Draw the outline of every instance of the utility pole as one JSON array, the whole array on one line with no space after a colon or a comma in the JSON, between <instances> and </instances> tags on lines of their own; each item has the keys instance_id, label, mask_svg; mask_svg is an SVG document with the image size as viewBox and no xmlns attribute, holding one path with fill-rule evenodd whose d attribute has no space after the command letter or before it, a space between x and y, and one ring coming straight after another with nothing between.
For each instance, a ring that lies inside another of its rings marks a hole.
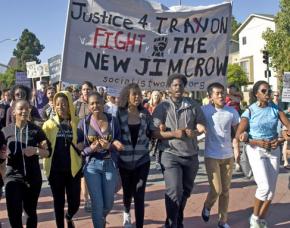
<instances>
[{"instance_id":1,"label":"utility pole","mask_svg":"<svg viewBox=\"0 0 290 228\"><path fill-rule=\"evenodd\" d=\"M269 84L269 79L271 76L271 71L269 69L269 52L267 50L263 50L263 63L266 64L265 77L265 79L266 77Z\"/></svg>"}]
</instances>

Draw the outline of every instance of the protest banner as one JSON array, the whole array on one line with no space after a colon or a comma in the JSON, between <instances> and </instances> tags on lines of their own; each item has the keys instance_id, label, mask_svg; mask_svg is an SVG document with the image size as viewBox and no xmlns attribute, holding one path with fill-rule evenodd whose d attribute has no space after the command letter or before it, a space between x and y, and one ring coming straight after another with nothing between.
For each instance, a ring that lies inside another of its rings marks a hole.
<instances>
[{"instance_id":1,"label":"protest banner","mask_svg":"<svg viewBox=\"0 0 290 228\"><path fill-rule=\"evenodd\" d=\"M141 89L165 89L168 76L174 73L181 73L187 76L189 90L205 90L209 83L218 82L225 83L228 59L229 39L231 32L231 14L232 6L230 2L226 2L216 5L195 7L179 6L168 8L156 2L141 0L132 1L128 0L117 1L113 0L74 0L69 3L62 67L62 80L74 83L80 83L85 80L91 81L98 86L104 86L114 88L121 88L125 85L132 82L138 83Z\"/></svg>"},{"instance_id":2,"label":"protest banner","mask_svg":"<svg viewBox=\"0 0 290 228\"><path fill-rule=\"evenodd\" d=\"M27 88L31 88L31 79L27 77L27 76L26 72L15 72L15 84L18 85L23 85L29 87Z\"/></svg>"},{"instance_id":3,"label":"protest banner","mask_svg":"<svg viewBox=\"0 0 290 228\"><path fill-rule=\"evenodd\" d=\"M56 83L60 81L61 64L61 55L57 55L48 59L48 65L50 77L50 80L52 84Z\"/></svg>"},{"instance_id":4,"label":"protest banner","mask_svg":"<svg viewBox=\"0 0 290 228\"><path fill-rule=\"evenodd\" d=\"M283 81L282 99L282 102L290 102L290 72L284 72Z\"/></svg>"},{"instance_id":5,"label":"protest banner","mask_svg":"<svg viewBox=\"0 0 290 228\"><path fill-rule=\"evenodd\" d=\"M42 77L49 76L49 72L48 65L47 63L37 64L36 65L36 61L31 61L33 62L28 62L26 63L27 77L30 78L40 78Z\"/></svg>"},{"instance_id":6,"label":"protest banner","mask_svg":"<svg viewBox=\"0 0 290 228\"><path fill-rule=\"evenodd\" d=\"M26 62L27 77L30 78L36 78L36 61L31 61L33 62Z\"/></svg>"}]
</instances>

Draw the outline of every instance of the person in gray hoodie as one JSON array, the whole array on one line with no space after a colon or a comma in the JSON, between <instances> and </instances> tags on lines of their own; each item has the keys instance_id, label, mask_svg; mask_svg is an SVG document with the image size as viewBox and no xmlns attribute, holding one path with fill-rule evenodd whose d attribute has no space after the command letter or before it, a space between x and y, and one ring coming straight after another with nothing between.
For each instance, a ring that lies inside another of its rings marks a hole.
<instances>
[{"instance_id":1,"label":"person in gray hoodie","mask_svg":"<svg viewBox=\"0 0 290 228\"><path fill-rule=\"evenodd\" d=\"M187 78L181 74L173 74L168 77L167 86L170 92L170 98L163 101L156 107L153 113L154 126L160 128L161 142L160 148L163 152L160 160L164 170L164 177L166 186L165 203L167 216L165 224L165 228L179 228L183 227L183 212L186 205L186 202L191 193L199 165L198 156L198 149L196 136L204 132L205 132L205 119L202 111L198 103L191 99L183 96L184 89L187 83ZM165 132L161 130L162 125L166 126Z\"/></svg>"}]
</instances>

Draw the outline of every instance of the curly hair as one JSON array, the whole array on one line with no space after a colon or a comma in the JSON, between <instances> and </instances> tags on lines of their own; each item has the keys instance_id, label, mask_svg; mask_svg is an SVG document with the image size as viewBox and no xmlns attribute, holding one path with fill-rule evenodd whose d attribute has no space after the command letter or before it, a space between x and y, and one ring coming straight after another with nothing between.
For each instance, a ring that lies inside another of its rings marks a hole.
<instances>
[{"instance_id":1,"label":"curly hair","mask_svg":"<svg viewBox=\"0 0 290 228\"><path fill-rule=\"evenodd\" d=\"M187 79L185 75L178 73L174 74L172 74L168 77L167 81L166 85L167 83L167 87L170 87L172 83L175 79L179 79L183 82L184 86L184 88L187 84Z\"/></svg>"},{"instance_id":2,"label":"curly hair","mask_svg":"<svg viewBox=\"0 0 290 228\"><path fill-rule=\"evenodd\" d=\"M21 85L16 85L11 88L11 96L13 101L17 100L15 98L15 91L18 89L23 90L25 92L26 96L25 100L26 99L28 102L31 98L31 92L30 88L29 88L26 86L19 84Z\"/></svg>"},{"instance_id":3,"label":"curly hair","mask_svg":"<svg viewBox=\"0 0 290 228\"><path fill-rule=\"evenodd\" d=\"M256 95L261 85L266 84L264 85L268 85L268 87L270 87L269 83L263 80L259 80L261 81L257 81L254 85L253 88L252 92L253 90L253 97L256 101L257 99Z\"/></svg>"},{"instance_id":4,"label":"curly hair","mask_svg":"<svg viewBox=\"0 0 290 228\"><path fill-rule=\"evenodd\" d=\"M128 108L129 100L129 96L131 91L140 93L140 96L142 96L141 90L138 84L134 83L130 83L124 87L120 93L119 99L119 103L118 107L122 109L124 109ZM143 108L142 103L140 103L138 107L139 110Z\"/></svg>"}]
</instances>

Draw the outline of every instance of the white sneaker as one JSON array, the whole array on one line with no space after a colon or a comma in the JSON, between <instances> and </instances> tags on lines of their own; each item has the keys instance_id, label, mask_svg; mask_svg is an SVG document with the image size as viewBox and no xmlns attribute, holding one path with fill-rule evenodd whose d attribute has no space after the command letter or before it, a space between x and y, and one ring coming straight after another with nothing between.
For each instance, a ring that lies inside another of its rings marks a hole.
<instances>
[{"instance_id":1,"label":"white sneaker","mask_svg":"<svg viewBox=\"0 0 290 228\"><path fill-rule=\"evenodd\" d=\"M263 228L268 228L268 225L266 220L264 219L259 219L259 221L258 221L260 226L258 227Z\"/></svg>"},{"instance_id":2,"label":"white sneaker","mask_svg":"<svg viewBox=\"0 0 290 228\"><path fill-rule=\"evenodd\" d=\"M260 226L259 219L254 217L252 214L249 220L250 224L250 228L260 228Z\"/></svg>"},{"instance_id":3,"label":"white sneaker","mask_svg":"<svg viewBox=\"0 0 290 228\"><path fill-rule=\"evenodd\" d=\"M132 226L131 221L131 217L130 213L123 212L123 226L126 228L131 228Z\"/></svg>"}]
</instances>

